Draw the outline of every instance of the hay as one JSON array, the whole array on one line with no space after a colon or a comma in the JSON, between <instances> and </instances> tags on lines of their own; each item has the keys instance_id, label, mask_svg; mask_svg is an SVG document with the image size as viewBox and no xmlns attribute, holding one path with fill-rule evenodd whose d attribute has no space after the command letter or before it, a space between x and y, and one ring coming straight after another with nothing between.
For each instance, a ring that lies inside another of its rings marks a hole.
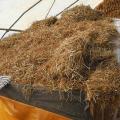
<instances>
[{"instance_id":1,"label":"hay","mask_svg":"<svg viewBox=\"0 0 120 120\"><path fill-rule=\"evenodd\" d=\"M83 90L87 93L87 97L91 104L90 108L92 109L93 116L96 120L108 120L107 118L104 119L104 116L98 113L103 113L103 109L101 112L101 106L106 109L105 115L107 111L109 112L108 116L109 120L113 117L113 114L111 117L111 111L113 112L117 110L120 103L120 70L119 65L116 61L116 56L115 51L119 46L115 44L118 42L118 33L115 27L111 18L105 17L102 13L92 9L87 6L78 6L65 12L60 19L52 17L48 19L36 22L28 29L24 32L10 36L2 41L0 41L0 74L3 75L11 76L12 80L11 84L14 85L19 84L24 86L20 90L25 96L28 100L34 89L37 90L40 88L43 88L52 91L62 91L66 92L74 90Z\"/></svg>"},{"instance_id":2,"label":"hay","mask_svg":"<svg viewBox=\"0 0 120 120\"><path fill-rule=\"evenodd\" d=\"M90 40L90 44L88 45L87 52L89 52L91 60L93 60L93 61L97 59L100 60L98 59L103 59L108 57L113 56L113 52L114 48L115 47L113 43L112 43L114 38L116 37L118 33L117 32L115 29L115 28L111 23L110 21L108 24L108 20L104 20L100 21L99 21L95 23L93 23L91 27L93 26L95 27L88 31L89 35L88 35ZM102 24L100 23L102 22Z\"/></svg>"},{"instance_id":3,"label":"hay","mask_svg":"<svg viewBox=\"0 0 120 120\"><path fill-rule=\"evenodd\" d=\"M95 120L101 120L101 119L105 120L110 119L108 120L113 120L113 118L117 119L118 115L120 115L120 114L118 111L115 117L115 113L118 109L119 111L120 103L120 66L116 59L115 58L111 58L104 61L97 67L96 71L92 74L87 82L87 98L88 98L90 102L90 106L92 115Z\"/></svg>"},{"instance_id":4,"label":"hay","mask_svg":"<svg viewBox=\"0 0 120 120\"><path fill-rule=\"evenodd\" d=\"M87 85L90 93L92 94L89 94L95 97L95 95L98 100L99 98L100 97L104 97L103 96L105 97L105 100L110 99L108 96L114 97L115 94L115 96L118 95L119 97L120 93L120 75L119 70L120 72L120 66L116 59L112 58L113 59L108 60L110 59L104 61L100 64L99 65L94 73L92 74L91 75L88 81L87 80ZM105 101L104 100L103 98L102 99L100 98L101 100Z\"/></svg>"},{"instance_id":5,"label":"hay","mask_svg":"<svg viewBox=\"0 0 120 120\"><path fill-rule=\"evenodd\" d=\"M46 27L47 28L48 28L56 23L57 19L56 17L49 17L51 18L39 21L34 22L28 30L28 31L31 30L33 31L37 29L41 29Z\"/></svg>"},{"instance_id":6,"label":"hay","mask_svg":"<svg viewBox=\"0 0 120 120\"><path fill-rule=\"evenodd\" d=\"M55 51L53 54L53 58L52 56L50 63L51 62L51 63L52 64L48 63L50 66L49 74L50 72L51 74L55 73L55 76L60 76L62 78L66 77L66 79L70 80L75 79L80 80L78 79L83 79L83 75L80 74L80 71L85 67L84 58L83 60L83 55L85 51L86 46L88 42L87 39L83 38L81 38L80 32L78 35L65 39Z\"/></svg>"},{"instance_id":7,"label":"hay","mask_svg":"<svg viewBox=\"0 0 120 120\"><path fill-rule=\"evenodd\" d=\"M120 18L120 1L118 0L105 0L95 8L97 9L95 10L98 10L102 12L107 16L118 18Z\"/></svg>"},{"instance_id":8,"label":"hay","mask_svg":"<svg viewBox=\"0 0 120 120\"><path fill-rule=\"evenodd\" d=\"M63 21L64 20L70 21L68 20L76 22L87 20L91 20L94 21L102 19L103 15L104 16L101 12L95 11L94 10L89 7L91 6L85 6L87 7L83 6L79 7L80 6L77 6L71 9L72 10L64 11L66 12L62 14Z\"/></svg>"},{"instance_id":9,"label":"hay","mask_svg":"<svg viewBox=\"0 0 120 120\"><path fill-rule=\"evenodd\" d=\"M97 11L93 10L87 6L78 6L65 12L59 20L53 17L51 18L34 23L30 28L20 34L16 34L4 39L3 41L0 41L0 55L2 56L0 59L0 75L8 75L12 77L13 82L20 84L29 84L33 87L37 85L37 88L42 87L47 88L51 90L62 90L67 91L73 89L79 89L83 88L85 82L89 77L92 71L94 71L97 66L101 61L110 57L114 56L113 50L115 45L112 42L112 38L117 36L117 32L110 18L106 18L103 14Z\"/></svg>"}]
</instances>

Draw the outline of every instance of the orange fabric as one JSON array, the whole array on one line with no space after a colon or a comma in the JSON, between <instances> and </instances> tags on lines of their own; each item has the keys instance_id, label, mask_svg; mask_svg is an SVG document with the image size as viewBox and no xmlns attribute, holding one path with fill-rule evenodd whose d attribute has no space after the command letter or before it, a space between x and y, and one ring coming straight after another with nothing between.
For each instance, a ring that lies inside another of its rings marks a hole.
<instances>
[{"instance_id":1,"label":"orange fabric","mask_svg":"<svg viewBox=\"0 0 120 120\"><path fill-rule=\"evenodd\" d=\"M38 109L38 108L23 104L7 98L0 96L0 120L71 120L69 119L64 117L50 112L40 109Z\"/></svg>"}]
</instances>

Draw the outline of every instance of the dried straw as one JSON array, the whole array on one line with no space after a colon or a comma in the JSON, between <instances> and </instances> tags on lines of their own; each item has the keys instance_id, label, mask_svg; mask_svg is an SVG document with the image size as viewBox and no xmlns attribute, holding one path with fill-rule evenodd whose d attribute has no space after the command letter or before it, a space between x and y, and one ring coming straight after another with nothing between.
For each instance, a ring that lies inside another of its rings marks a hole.
<instances>
[{"instance_id":1,"label":"dried straw","mask_svg":"<svg viewBox=\"0 0 120 120\"><path fill-rule=\"evenodd\" d=\"M118 0L105 0L95 8L97 9L95 10L98 10L102 12L107 16L118 18L120 18L120 1Z\"/></svg>"},{"instance_id":2,"label":"dried straw","mask_svg":"<svg viewBox=\"0 0 120 120\"><path fill-rule=\"evenodd\" d=\"M100 64L99 65L95 71L95 72L90 75L89 80L87 80L87 85L86 83L87 89L87 98L90 102L90 107L91 113L94 119L97 120L113 120L113 117L115 120L119 119L120 111L119 112L120 108L120 66L116 59L115 58L111 58L104 61Z\"/></svg>"},{"instance_id":3,"label":"dried straw","mask_svg":"<svg viewBox=\"0 0 120 120\"><path fill-rule=\"evenodd\" d=\"M95 98L96 101L107 103L110 101L111 103L115 98L116 97L120 97L120 72L119 74L120 70L120 66L118 62L117 64L117 60L115 58L111 58L111 59L104 60L104 61L100 63L94 73L92 73L89 79L88 81L87 79L87 85L89 92L88 97L90 98L88 99ZM119 103L114 103L117 104ZM119 99L120 101L120 98Z\"/></svg>"},{"instance_id":4,"label":"dried straw","mask_svg":"<svg viewBox=\"0 0 120 120\"><path fill-rule=\"evenodd\" d=\"M33 87L36 86L43 87L47 88L51 90L60 90L67 91L73 89L79 89L83 88L85 80L89 78L91 71L93 72L97 66L101 61L115 55L113 54L114 46L112 42L112 38L116 36L117 34L116 30L110 18L106 18L103 14L95 10L93 10L87 6L78 6L65 12L60 19L57 20L56 18L52 17L48 19L36 22L28 29L20 34L16 34L4 39L3 41L0 41L0 56L2 56L0 59L0 75L8 75L12 77L12 80L18 84L29 84Z\"/></svg>"}]
</instances>

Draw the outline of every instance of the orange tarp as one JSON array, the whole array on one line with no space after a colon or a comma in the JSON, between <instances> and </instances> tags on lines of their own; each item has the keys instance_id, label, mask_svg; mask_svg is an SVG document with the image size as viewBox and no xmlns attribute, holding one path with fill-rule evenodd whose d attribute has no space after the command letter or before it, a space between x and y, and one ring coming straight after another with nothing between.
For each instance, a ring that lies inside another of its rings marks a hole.
<instances>
[{"instance_id":1,"label":"orange tarp","mask_svg":"<svg viewBox=\"0 0 120 120\"><path fill-rule=\"evenodd\" d=\"M20 103L21 102L17 102L13 100L0 96L0 120L71 120L69 119L64 117L50 112L34 107Z\"/></svg>"}]
</instances>

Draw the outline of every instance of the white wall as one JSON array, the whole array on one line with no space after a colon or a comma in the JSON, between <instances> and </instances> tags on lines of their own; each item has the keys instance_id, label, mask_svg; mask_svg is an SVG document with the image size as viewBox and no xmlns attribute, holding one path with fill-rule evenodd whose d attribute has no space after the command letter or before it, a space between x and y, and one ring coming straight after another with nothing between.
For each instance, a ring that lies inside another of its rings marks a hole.
<instances>
[{"instance_id":1,"label":"white wall","mask_svg":"<svg viewBox=\"0 0 120 120\"><path fill-rule=\"evenodd\" d=\"M7 28L20 16L22 12L26 10L27 8L39 0L0 0L0 28ZM20 29L25 29L31 25L33 21L40 20L40 19L44 19L45 16L53 1L54 0L43 0L42 2L33 9L26 14L13 28ZM53 8L50 14L50 15L54 15L58 13L70 4L76 0L56 0L55 6ZM93 8L103 0L81 0L76 4L83 4L88 5L88 4ZM3 31L0 31L0 37L3 33Z\"/></svg>"}]
</instances>

